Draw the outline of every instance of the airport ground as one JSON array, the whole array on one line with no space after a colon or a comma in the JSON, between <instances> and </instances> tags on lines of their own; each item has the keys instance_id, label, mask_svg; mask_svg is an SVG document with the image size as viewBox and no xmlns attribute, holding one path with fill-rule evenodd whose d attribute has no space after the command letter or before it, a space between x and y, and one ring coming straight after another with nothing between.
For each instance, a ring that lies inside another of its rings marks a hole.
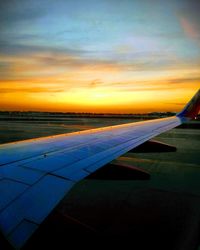
<instances>
[{"instance_id":1,"label":"airport ground","mask_svg":"<svg viewBox=\"0 0 200 250\"><path fill-rule=\"evenodd\" d=\"M76 245L79 241L88 246L96 239L96 247L107 244L122 244L124 249L129 249L128 243L132 245L131 249L174 249L178 250L197 249L199 242L200 230L200 122L193 122L157 136L156 140L176 146L177 152L153 153L128 153L113 161L139 167L150 173L150 180L84 180L75 185L41 227L41 228L28 243L24 249L36 249L42 246L46 249L53 245L58 249L67 249L69 242ZM129 122L134 122L130 119L113 118L80 118L76 117L67 119L27 121L13 120L0 120L0 143L71 132L81 130ZM73 224L73 220L80 222Z\"/></svg>"}]
</instances>

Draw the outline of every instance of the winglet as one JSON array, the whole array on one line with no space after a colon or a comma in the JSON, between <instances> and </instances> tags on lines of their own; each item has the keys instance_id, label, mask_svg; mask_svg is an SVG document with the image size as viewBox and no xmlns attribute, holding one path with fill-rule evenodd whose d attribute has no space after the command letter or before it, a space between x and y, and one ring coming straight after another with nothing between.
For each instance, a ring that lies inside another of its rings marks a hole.
<instances>
[{"instance_id":1,"label":"winglet","mask_svg":"<svg viewBox=\"0 0 200 250\"><path fill-rule=\"evenodd\" d=\"M178 117L183 118L196 119L194 118L198 115L200 108L200 88L195 95L193 97L187 104L183 109L182 111L177 114Z\"/></svg>"}]
</instances>

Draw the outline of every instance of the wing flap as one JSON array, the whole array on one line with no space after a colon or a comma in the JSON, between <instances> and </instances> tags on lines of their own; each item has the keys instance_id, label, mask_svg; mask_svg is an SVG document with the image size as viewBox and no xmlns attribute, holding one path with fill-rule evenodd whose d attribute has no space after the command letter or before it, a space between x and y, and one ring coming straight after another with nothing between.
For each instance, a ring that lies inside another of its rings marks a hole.
<instances>
[{"instance_id":1,"label":"wing flap","mask_svg":"<svg viewBox=\"0 0 200 250\"><path fill-rule=\"evenodd\" d=\"M0 192L1 196L0 199L0 211L1 211L6 208L9 204L10 203L14 200L20 195L24 193L24 192L28 187L29 186L22 183L7 179L3 179L1 180L0 181Z\"/></svg>"},{"instance_id":2,"label":"wing flap","mask_svg":"<svg viewBox=\"0 0 200 250\"><path fill-rule=\"evenodd\" d=\"M44 172L37 170L25 168L21 166L11 165L5 165L0 167L0 175L2 179L8 179L22 183L29 185L33 185L36 182L43 176L44 176L45 172Z\"/></svg>"},{"instance_id":3,"label":"wing flap","mask_svg":"<svg viewBox=\"0 0 200 250\"><path fill-rule=\"evenodd\" d=\"M15 200L0 213L0 227L4 234L8 235L25 219L35 224L40 224L46 217L56 205L64 196L69 189L73 186L74 182L50 175L47 175L44 177L34 185L28 188L26 192L25 192Z\"/></svg>"},{"instance_id":4,"label":"wing flap","mask_svg":"<svg viewBox=\"0 0 200 250\"><path fill-rule=\"evenodd\" d=\"M8 239L13 246L14 244L17 249L21 248L24 243L24 241L28 240L29 237L37 230L39 225L36 224L26 220L24 220L8 235Z\"/></svg>"}]
</instances>

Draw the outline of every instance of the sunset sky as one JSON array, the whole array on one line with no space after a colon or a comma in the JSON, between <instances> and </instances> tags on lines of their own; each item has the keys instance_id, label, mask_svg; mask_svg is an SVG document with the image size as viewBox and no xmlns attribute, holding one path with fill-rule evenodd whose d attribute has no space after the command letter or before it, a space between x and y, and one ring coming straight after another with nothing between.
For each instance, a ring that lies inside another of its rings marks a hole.
<instances>
[{"instance_id":1,"label":"sunset sky","mask_svg":"<svg viewBox=\"0 0 200 250\"><path fill-rule=\"evenodd\" d=\"M140 112L163 111L179 111L200 86L200 1L196 0L58 0L7 0L0 2L0 110L28 110L55 111L135 113Z\"/></svg>"}]
</instances>

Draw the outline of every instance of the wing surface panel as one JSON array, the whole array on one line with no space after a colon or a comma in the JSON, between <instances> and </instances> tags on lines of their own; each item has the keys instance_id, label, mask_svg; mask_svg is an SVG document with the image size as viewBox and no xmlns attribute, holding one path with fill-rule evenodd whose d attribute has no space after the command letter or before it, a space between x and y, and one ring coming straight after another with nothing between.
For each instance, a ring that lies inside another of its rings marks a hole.
<instances>
[{"instance_id":1,"label":"wing surface panel","mask_svg":"<svg viewBox=\"0 0 200 250\"><path fill-rule=\"evenodd\" d=\"M66 193L72 186L75 182L61 178L51 175L46 175L35 184L27 188L25 193L24 192L19 196L5 208L1 211L0 216L0 226L5 235L9 235L23 220L27 220L35 224L40 224L44 220L46 216L55 206L63 197Z\"/></svg>"}]
</instances>

